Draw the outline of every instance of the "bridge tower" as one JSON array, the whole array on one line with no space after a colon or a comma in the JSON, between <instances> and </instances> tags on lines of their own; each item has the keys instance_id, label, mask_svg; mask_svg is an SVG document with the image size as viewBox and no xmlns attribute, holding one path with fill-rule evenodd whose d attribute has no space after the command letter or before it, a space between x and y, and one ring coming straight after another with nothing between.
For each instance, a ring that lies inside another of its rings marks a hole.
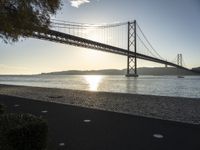
<instances>
[{"instance_id":1,"label":"bridge tower","mask_svg":"<svg viewBox=\"0 0 200 150\"><path fill-rule=\"evenodd\" d=\"M138 77L137 70L137 59L136 55L137 49L137 43L136 38L137 40L136 27L136 20L132 21L134 22L128 22L128 43L127 48L128 52L127 61L127 72L126 76L129 77ZM136 54L135 55L134 57L129 54L130 51L132 51Z\"/></svg>"},{"instance_id":2,"label":"bridge tower","mask_svg":"<svg viewBox=\"0 0 200 150\"><path fill-rule=\"evenodd\" d=\"M182 64L183 61L182 54L177 54L177 65L181 66L182 68L183 62Z\"/></svg>"},{"instance_id":3,"label":"bridge tower","mask_svg":"<svg viewBox=\"0 0 200 150\"><path fill-rule=\"evenodd\" d=\"M183 59L182 54L177 54L177 65L182 67L183 65ZM178 76L176 77L180 78L184 78L184 76L181 76L181 69L179 68L177 68L177 72Z\"/></svg>"}]
</instances>

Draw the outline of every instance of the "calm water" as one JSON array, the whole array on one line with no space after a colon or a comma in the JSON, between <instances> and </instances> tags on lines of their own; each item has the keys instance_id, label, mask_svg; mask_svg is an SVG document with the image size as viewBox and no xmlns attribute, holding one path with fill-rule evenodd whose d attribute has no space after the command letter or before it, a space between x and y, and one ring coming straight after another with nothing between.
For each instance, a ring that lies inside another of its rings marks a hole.
<instances>
[{"instance_id":1,"label":"calm water","mask_svg":"<svg viewBox=\"0 0 200 150\"><path fill-rule=\"evenodd\" d=\"M98 91L117 92L126 93L149 94L153 95L174 96L187 97L200 98L200 77L194 76L187 76L184 78L178 78L175 76L141 76L138 78L127 78L124 76L112 76L90 75L79 75L75 76L65 75L35 75L33 76L0 76L0 84L21 85L32 86L43 87L47 87L67 89L76 89L81 90Z\"/></svg>"}]
</instances>

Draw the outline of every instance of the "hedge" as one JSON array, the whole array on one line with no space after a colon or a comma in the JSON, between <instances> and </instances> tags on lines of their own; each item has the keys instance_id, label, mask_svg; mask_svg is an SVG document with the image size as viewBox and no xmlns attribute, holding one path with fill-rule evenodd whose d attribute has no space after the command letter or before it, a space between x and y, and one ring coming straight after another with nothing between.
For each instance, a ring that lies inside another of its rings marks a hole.
<instances>
[{"instance_id":1,"label":"hedge","mask_svg":"<svg viewBox=\"0 0 200 150\"><path fill-rule=\"evenodd\" d=\"M47 135L48 129L47 124L42 118L29 114L6 114L0 116L0 150L43 150L46 148L47 142Z\"/></svg>"},{"instance_id":2,"label":"hedge","mask_svg":"<svg viewBox=\"0 0 200 150\"><path fill-rule=\"evenodd\" d=\"M2 104L0 104L0 115L4 113L5 111L5 106Z\"/></svg>"}]
</instances>

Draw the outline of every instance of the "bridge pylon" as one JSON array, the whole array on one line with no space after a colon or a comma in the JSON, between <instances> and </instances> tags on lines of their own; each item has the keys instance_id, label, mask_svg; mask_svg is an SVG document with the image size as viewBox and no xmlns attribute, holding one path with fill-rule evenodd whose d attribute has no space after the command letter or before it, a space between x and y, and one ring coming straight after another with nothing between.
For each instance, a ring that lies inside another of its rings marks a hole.
<instances>
[{"instance_id":1,"label":"bridge pylon","mask_svg":"<svg viewBox=\"0 0 200 150\"><path fill-rule=\"evenodd\" d=\"M177 65L181 67L183 66L183 59L182 54L177 54ZM180 68L177 68L177 72L178 76L176 77L180 78L184 78L184 76L181 76L181 72Z\"/></svg>"},{"instance_id":2,"label":"bridge pylon","mask_svg":"<svg viewBox=\"0 0 200 150\"><path fill-rule=\"evenodd\" d=\"M137 70L137 59L136 55L137 49L137 43L136 38L137 40L136 27L136 20L132 21L134 22L128 22L128 43L127 48L128 52L127 61L127 72L126 77L138 77ZM135 53L135 56L130 56L129 52L132 51Z\"/></svg>"},{"instance_id":3,"label":"bridge pylon","mask_svg":"<svg viewBox=\"0 0 200 150\"><path fill-rule=\"evenodd\" d=\"M182 54L177 54L177 65L181 66L182 68L183 64L183 59Z\"/></svg>"}]
</instances>

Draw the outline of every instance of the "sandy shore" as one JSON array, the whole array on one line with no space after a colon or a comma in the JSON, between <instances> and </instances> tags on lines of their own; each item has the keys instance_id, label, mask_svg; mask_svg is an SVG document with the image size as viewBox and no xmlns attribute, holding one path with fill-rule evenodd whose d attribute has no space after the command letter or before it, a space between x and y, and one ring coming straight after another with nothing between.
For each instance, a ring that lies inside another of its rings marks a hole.
<instances>
[{"instance_id":1,"label":"sandy shore","mask_svg":"<svg viewBox=\"0 0 200 150\"><path fill-rule=\"evenodd\" d=\"M63 89L43 88L36 87L18 86L4 85L0 85L0 94L5 95L15 96L25 98L38 100L65 104L84 107L97 109L115 112L119 112L127 114L142 116L167 120L196 124L200 124L200 99L186 98L171 97L157 96L146 95L128 94L117 93L97 92L93 92Z\"/></svg>"}]
</instances>

